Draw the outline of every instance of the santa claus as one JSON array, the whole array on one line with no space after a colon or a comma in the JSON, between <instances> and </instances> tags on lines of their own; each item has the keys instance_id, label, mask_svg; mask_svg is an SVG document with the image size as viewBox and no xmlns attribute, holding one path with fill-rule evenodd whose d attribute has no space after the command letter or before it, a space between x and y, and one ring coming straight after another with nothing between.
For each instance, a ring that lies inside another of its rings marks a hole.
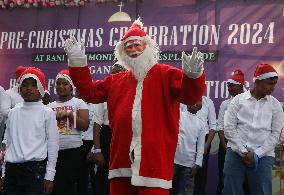
<instances>
[{"instance_id":1,"label":"santa claus","mask_svg":"<svg viewBox=\"0 0 284 195\"><path fill-rule=\"evenodd\" d=\"M182 54L183 63L182 70L165 64L158 64L159 52L159 48L156 42L147 35L143 30L141 21L137 19L121 39L115 47L115 57L129 70L121 73L111 75L100 81L93 81L87 66L87 59L85 53L85 49L82 41L78 41L73 37L65 41L65 50L68 56L68 60L70 75L81 97L87 102L96 103L107 102L109 114L109 123L112 130L112 136L109 167L110 191L111 195L161 195L169 193L168 189L172 187L173 165L173 161L178 138L179 106L180 102L187 105L195 104L201 97L205 89L205 76L203 72L203 61L202 54L194 48L191 55ZM100 152L100 148L94 151Z\"/></svg>"}]
</instances>

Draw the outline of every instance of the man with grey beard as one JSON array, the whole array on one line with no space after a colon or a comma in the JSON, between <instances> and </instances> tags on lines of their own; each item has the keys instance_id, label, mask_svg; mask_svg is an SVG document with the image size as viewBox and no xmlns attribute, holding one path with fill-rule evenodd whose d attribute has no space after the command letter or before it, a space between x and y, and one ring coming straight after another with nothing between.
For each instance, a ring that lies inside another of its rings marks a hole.
<instances>
[{"instance_id":1,"label":"man with grey beard","mask_svg":"<svg viewBox=\"0 0 284 195\"><path fill-rule=\"evenodd\" d=\"M157 43L146 34L143 30L142 22L138 19L133 24L130 28L124 35L115 47L115 55L118 61L121 61L128 71L108 76L103 81L92 81L87 64L84 45L82 41L78 41L73 37L65 41L65 50L68 56L68 61L71 77L80 93L80 95L86 102L97 103L107 102L109 114L109 123L112 130L112 136L110 154L109 174L111 195L169 195L169 190L172 186L173 166L174 155L178 139L179 115L179 104L193 105L200 99L205 89L205 75L203 72L203 61L202 54L194 48L192 54L188 56L183 52L183 59L182 70L165 64L158 64L159 50Z\"/></svg>"}]
</instances>

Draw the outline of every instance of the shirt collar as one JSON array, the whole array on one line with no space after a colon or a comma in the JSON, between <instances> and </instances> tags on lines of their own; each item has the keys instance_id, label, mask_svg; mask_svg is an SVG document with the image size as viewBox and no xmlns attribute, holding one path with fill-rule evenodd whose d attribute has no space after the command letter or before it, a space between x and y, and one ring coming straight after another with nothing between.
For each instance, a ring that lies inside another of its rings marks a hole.
<instances>
[{"instance_id":1,"label":"shirt collar","mask_svg":"<svg viewBox=\"0 0 284 195\"><path fill-rule=\"evenodd\" d=\"M245 92L244 91L244 95L245 99L256 99L251 95L251 91L249 90ZM259 99L261 100L262 99L267 101L269 96L269 95L264 96L266 97Z\"/></svg>"}]
</instances>

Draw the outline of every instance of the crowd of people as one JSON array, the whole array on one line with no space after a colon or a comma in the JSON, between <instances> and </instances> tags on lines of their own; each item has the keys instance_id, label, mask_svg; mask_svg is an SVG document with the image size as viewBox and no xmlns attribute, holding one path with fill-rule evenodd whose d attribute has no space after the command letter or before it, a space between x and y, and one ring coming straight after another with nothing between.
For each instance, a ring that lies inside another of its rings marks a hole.
<instances>
[{"instance_id":1,"label":"crowd of people","mask_svg":"<svg viewBox=\"0 0 284 195\"><path fill-rule=\"evenodd\" d=\"M10 195L37 195L41 194L66 195L87 195L90 183L94 195L205 195L209 156L212 140L217 132L220 142L218 156L219 179L215 194L220 195L238 195L242 194L263 195L272 195L272 170L275 146L283 139L281 131L284 125L283 109L279 101L271 95L278 80L278 75L273 66L266 64L257 65L253 77L254 87L246 92L244 87L245 79L243 70L237 69L228 78L227 83L230 99L223 101L217 118L213 101L204 95L205 87L205 77L202 54L195 47L190 55L182 54L182 70L159 62L159 47L144 31L141 22L138 18L124 35L115 47L115 55L118 62L113 65L111 74L102 80L94 81L90 74L83 42L72 37L65 41L65 51L68 57L68 69L60 70L55 79L57 99L50 103L50 93L46 90L44 73L36 67L17 67L15 72L17 85L9 90L0 89L0 135L3 139L0 157L2 162L1 192Z\"/></svg>"}]
</instances>

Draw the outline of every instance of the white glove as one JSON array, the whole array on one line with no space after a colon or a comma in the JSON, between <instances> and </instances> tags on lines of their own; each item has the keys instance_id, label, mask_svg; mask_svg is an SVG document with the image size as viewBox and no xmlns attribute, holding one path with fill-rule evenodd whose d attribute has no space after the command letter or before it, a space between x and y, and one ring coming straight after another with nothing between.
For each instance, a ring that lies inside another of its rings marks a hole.
<instances>
[{"instance_id":1,"label":"white glove","mask_svg":"<svg viewBox=\"0 0 284 195\"><path fill-rule=\"evenodd\" d=\"M192 55L186 55L185 52L182 52L182 68L184 72L185 72L188 77L195 79L201 76L203 72L203 65L204 61L203 58L203 54L200 52L197 53L197 49L198 48L194 47L192 53Z\"/></svg>"},{"instance_id":2,"label":"white glove","mask_svg":"<svg viewBox=\"0 0 284 195\"><path fill-rule=\"evenodd\" d=\"M87 58L85 54L84 40L77 41L75 37L73 36L65 40L64 47L66 53L68 57L68 65L72 67L83 67L87 65Z\"/></svg>"}]
</instances>

